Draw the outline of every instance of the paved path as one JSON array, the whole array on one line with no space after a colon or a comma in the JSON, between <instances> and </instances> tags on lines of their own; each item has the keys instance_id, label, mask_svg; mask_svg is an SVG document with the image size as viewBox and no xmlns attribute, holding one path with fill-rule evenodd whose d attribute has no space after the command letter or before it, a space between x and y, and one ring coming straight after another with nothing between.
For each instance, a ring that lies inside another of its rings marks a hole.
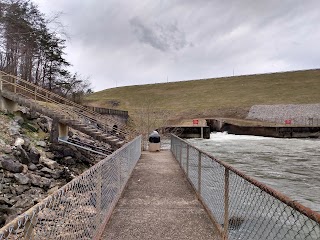
<instances>
[{"instance_id":1,"label":"paved path","mask_svg":"<svg viewBox=\"0 0 320 240\"><path fill-rule=\"evenodd\" d=\"M184 176L178 164L174 159L170 151L163 151L152 153L144 151L130 179L122 197L119 202L104 232L102 239L123 240L140 239L138 240L153 239L173 239L177 240L200 239L215 239L214 234L214 228L207 214L197 199L193 190Z\"/></svg>"}]
</instances>

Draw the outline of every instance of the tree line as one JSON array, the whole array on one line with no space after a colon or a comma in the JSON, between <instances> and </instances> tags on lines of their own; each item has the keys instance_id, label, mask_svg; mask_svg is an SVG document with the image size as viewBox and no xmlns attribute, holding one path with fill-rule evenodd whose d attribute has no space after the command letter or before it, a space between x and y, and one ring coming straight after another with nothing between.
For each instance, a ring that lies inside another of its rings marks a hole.
<instances>
[{"instance_id":1,"label":"tree line","mask_svg":"<svg viewBox=\"0 0 320 240\"><path fill-rule=\"evenodd\" d=\"M65 58L66 41L59 33L49 29L49 20L39 10L37 6L28 0L0 0L0 70L20 77L23 79L78 102L82 99L83 95L92 92L88 79L83 79L76 73L72 73L67 69L71 65Z\"/></svg>"}]
</instances>

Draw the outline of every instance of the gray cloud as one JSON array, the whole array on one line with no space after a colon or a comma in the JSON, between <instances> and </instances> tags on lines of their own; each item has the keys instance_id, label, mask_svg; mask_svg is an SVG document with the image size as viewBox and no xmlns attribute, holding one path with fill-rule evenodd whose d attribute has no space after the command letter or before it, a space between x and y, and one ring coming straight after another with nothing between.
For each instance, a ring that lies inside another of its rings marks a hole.
<instances>
[{"instance_id":1,"label":"gray cloud","mask_svg":"<svg viewBox=\"0 0 320 240\"><path fill-rule=\"evenodd\" d=\"M71 37L67 47L68 58L74 66L74 70L78 71L84 75L90 76L96 90L118 86L161 82L170 81L225 76L232 75L234 69L235 75L244 74L295 70L310 68L319 68L320 58L320 49L318 45L320 38L319 26L320 16L318 12L320 2L316 0L301 1L297 0L263 0L259 1L251 0L230 0L226 1L212 0L181 0L163 1L141 0L110 0L106 1L96 0L77 1L73 0L33 0L39 2L41 9L48 13L52 11L62 11L66 13L62 18L63 23L67 26Z\"/></svg>"},{"instance_id":2,"label":"gray cloud","mask_svg":"<svg viewBox=\"0 0 320 240\"><path fill-rule=\"evenodd\" d=\"M187 44L184 33L178 29L177 24L170 24L166 25L158 23L155 23L148 27L139 17L133 17L130 21L134 33L139 40L140 41L162 51L177 50L184 48Z\"/></svg>"}]
</instances>

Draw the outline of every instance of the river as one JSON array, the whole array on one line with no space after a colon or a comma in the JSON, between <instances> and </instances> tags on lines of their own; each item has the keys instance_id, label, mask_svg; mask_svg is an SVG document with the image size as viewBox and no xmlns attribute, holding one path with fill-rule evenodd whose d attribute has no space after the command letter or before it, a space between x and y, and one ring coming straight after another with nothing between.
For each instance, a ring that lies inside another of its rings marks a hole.
<instances>
[{"instance_id":1,"label":"river","mask_svg":"<svg viewBox=\"0 0 320 240\"><path fill-rule=\"evenodd\" d=\"M273 138L230 134L224 133L212 133L209 139L188 139L189 142L203 150L210 153L218 159L225 161L236 168L290 197L315 211L320 212L320 140L316 139L293 139Z\"/></svg>"}]
</instances>

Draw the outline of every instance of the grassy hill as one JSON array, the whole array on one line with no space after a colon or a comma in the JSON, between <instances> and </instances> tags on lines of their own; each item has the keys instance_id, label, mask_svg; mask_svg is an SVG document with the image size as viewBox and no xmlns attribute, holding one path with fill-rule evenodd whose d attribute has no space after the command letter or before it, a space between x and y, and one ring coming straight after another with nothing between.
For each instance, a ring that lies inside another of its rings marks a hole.
<instances>
[{"instance_id":1,"label":"grassy hill","mask_svg":"<svg viewBox=\"0 0 320 240\"><path fill-rule=\"evenodd\" d=\"M152 109L152 111L169 111L172 119L190 119L196 117L233 117L242 118L246 116L247 112L252 105L263 104L297 104L320 103L320 69L318 70L310 70L267 74L230 77L167 83L123 87L108 89L89 95L86 100L90 105L110 108L115 105L119 109L128 110L129 114L139 109L147 107Z\"/></svg>"}]
</instances>

